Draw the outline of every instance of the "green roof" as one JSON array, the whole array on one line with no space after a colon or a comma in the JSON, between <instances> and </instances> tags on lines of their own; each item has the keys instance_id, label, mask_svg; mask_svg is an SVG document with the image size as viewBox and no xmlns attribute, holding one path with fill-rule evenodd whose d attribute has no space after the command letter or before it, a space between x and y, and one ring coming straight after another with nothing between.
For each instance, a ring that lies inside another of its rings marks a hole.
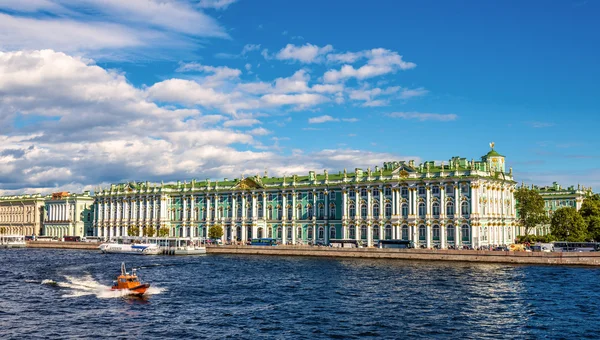
<instances>
[{"instance_id":1,"label":"green roof","mask_svg":"<svg viewBox=\"0 0 600 340\"><path fill-rule=\"evenodd\" d=\"M506 157L500 154L496 151L493 149L487 153L484 157L484 158L493 157Z\"/></svg>"}]
</instances>

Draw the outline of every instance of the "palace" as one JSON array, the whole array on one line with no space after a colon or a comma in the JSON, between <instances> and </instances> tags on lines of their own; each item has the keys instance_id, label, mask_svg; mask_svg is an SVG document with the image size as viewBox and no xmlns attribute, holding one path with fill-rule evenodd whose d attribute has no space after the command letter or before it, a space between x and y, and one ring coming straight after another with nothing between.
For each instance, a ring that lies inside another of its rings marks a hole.
<instances>
[{"instance_id":1,"label":"palace","mask_svg":"<svg viewBox=\"0 0 600 340\"><path fill-rule=\"evenodd\" d=\"M505 157L495 151L491 142L491 150L478 161L453 156L448 163L427 161L417 165L414 161L394 161L384 163L382 167L330 173L326 170L320 174L310 170L308 174L283 177L254 176L230 180L178 182L174 184L153 184L146 182L114 184L95 193L93 227L95 236L106 237L133 235L206 236L209 226L218 225L224 228L223 241L246 241L252 238L273 237L283 244L327 244L330 239L352 239L362 241L368 246L372 246L380 239L401 239L414 241L417 246L429 248L436 247L443 248L465 246L474 247L510 244L517 235L514 194L515 186L512 170L505 171Z\"/></svg>"},{"instance_id":2,"label":"palace","mask_svg":"<svg viewBox=\"0 0 600 340\"><path fill-rule=\"evenodd\" d=\"M92 228L92 208L94 199L90 194L88 190L82 194L77 194L66 192L61 192L53 193L51 197L46 197L45 204L45 219L43 223L43 235L48 236L55 236L61 238L65 236L85 236L93 233Z\"/></svg>"},{"instance_id":3,"label":"palace","mask_svg":"<svg viewBox=\"0 0 600 340\"><path fill-rule=\"evenodd\" d=\"M44 217L44 197L38 193L34 195L4 196L0 196L0 234L11 235L39 235Z\"/></svg>"}]
</instances>

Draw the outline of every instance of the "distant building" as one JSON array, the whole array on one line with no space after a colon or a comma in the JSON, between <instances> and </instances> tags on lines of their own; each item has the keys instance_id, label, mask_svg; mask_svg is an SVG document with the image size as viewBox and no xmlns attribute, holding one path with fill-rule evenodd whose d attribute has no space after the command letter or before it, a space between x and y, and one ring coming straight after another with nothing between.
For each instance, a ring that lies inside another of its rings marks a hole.
<instances>
[{"instance_id":1,"label":"distant building","mask_svg":"<svg viewBox=\"0 0 600 340\"><path fill-rule=\"evenodd\" d=\"M39 236L44 218L44 197L38 193L34 195L0 196L0 234L11 235L34 235Z\"/></svg>"},{"instance_id":2,"label":"distant building","mask_svg":"<svg viewBox=\"0 0 600 340\"><path fill-rule=\"evenodd\" d=\"M505 157L495 151L493 142L490 151L478 161L453 156L447 163L428 161L417 165L414 161L397 161L387 162L373 170L356 168L352 173L345 170L334 173L309 171L308 174L269 178L266 174L229 180L178 182L174 184L155 184L140 182L114 184L96 192L94 207L94 235L107 238L132 234L142 235L149 229L155 236L159 230L166 230L170 236L189 237L206 237L208 228L214 224L224 227L223 241L246 241L252 238L274 238L283 244L328 243L329 239L353 239L372 247L379 239L396 239L411 240L421 247L480 246L510 244L517 234L515 218L514 183L512 169L505 171Z\"/></svg>"},{"instance_id":3,"label":"distant building","mask_svg":"<svg viewBox=\"0 0 600 340\"><path fill-rule=\"evenodd\" d=\"M532 185L532 189L536 190L544 200L547 214L549 218L552 218L553 214L557 209L565 207L573 207L578 210L580 209L585 198L593 195L592 188L578 185L577 187L571 186L564 188L556 182L553 182L553 184L549 186L540 186ZM539 235L545 235L550 233L550 224L546 224L538 227L532 233Z\"/></svg>"},{"instance_id":4,"label":"distant building","mask_svg":"<svg viewBox=\"0 0 600 340\"><path fill-rule=\"evenodd\" d=\"M60 237L69 236L85 236L93 234L92 224L93 216L93 211L92 211L94 199L87 190L82 194L75 194L67 192L57 192L45 198L45 220L43 224L43 235Z\"/></svg>"}]
</instances>

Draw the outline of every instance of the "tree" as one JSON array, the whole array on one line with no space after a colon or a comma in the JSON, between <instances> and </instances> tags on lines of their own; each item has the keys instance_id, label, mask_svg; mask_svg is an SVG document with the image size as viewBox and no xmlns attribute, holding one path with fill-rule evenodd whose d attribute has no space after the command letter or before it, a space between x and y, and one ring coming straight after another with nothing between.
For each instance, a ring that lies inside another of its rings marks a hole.
<instances>
[{"instance_id":1,"label":"tree","mask_svg":"<svg viewBox=\"0 0 600 340\"><path fill-rule=\"evenodd\" d=\"M218 239L222 237L223 235L223 228L219 225L214 225L210 227L208 231L208 237L212 239Z\"/></svg>"},{"instance_id":2,"label":"tree","mask_svg":"<svg viewBox=\"0 0 600 340\"><path fill-rule=\"evenodd\" d=\"M168 236L170 231L169 228L165 227L161 227L158 231L158 237L164 237Z\"/></svg>"},{"instance_id":3,"label":"tree","mask_svg":"<svg viewBox=\"0 0 600 340\"><path fill-rule=\"evenodd\" d=\"M154 236L156 231L155 228L154 228L150 226L146 226L142 228L142 230L143 236L152 237Z\"/></svg>"},{"instance_id":4,"label":"tree","mask_svg":"<svg viewBox=\"0 0 600 340\"><path fill-rule=\"evenodd\" d=\"M132 226L128 228L128 236L138 236L139 234L139 230L140 230L138 226Z\"/></svg>"},{"instance_id":5,"label":"tree","mask_svg":"<svg viewBox=\"0 0 600 340\"><path fill-rule=\"evenodd\" d=\"M556 210L553 215L551 222L551 233L558 239L573 242L582 242L588 239L587 227L583 218L575 208L571 207L564 207Z\"/></svg>"},{"instance_id":6,"label":"tree","mask_svg":"<svg viewBox=\"0 0 600 340\"><path fill-rule=\"evenodd\" d=\"M514 195L517 202L516 209L518 213L520 225L524 227L525 231L525 236L529 235L530 230L538 225L548 223L548 219L543 198L539 194L536 190L530 189L526 187L521 187L516 190Z\"/></svg>"},{"instance_id":7,"label":"tree","mask_svg":"<svg viewBox=\"0 0 600 340\"><path fill-rule=\"evenodd\" d=\"M600 195L596 194L585 198L579 211L584 220L586 224L589 237L597 241L600 240Z\"/></svg>"},{"instance_id":8,"label":"tree","mask_svg":"<svg viewBox=\"0 0 600 340\"><path fill-rule=\"evenodd\" d=\"M6 228L4 227L0 227L0 234L5 234L6 232Z\"/></svg>"}]
</instances>

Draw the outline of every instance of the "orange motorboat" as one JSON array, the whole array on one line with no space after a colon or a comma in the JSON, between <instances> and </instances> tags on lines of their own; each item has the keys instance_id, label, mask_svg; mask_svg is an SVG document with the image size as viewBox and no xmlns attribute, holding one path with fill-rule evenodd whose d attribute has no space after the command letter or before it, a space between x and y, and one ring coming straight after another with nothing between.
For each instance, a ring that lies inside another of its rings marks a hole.
<instances>
[{"instance_id":1,"label":"orange motorboat","mask_svg":"<svg viewBox=\"0 0 600 340\"><path fill-rule=\"evenodd\" d=\"M121 268L121 275L119 275L111 288L113 290L127 290L132 295L136 295L140 296L144 294L151 285L148 283L141 283L134 268L131 273L126 272L125 264L123 261Z\"/></svg>"}]
</instances>

